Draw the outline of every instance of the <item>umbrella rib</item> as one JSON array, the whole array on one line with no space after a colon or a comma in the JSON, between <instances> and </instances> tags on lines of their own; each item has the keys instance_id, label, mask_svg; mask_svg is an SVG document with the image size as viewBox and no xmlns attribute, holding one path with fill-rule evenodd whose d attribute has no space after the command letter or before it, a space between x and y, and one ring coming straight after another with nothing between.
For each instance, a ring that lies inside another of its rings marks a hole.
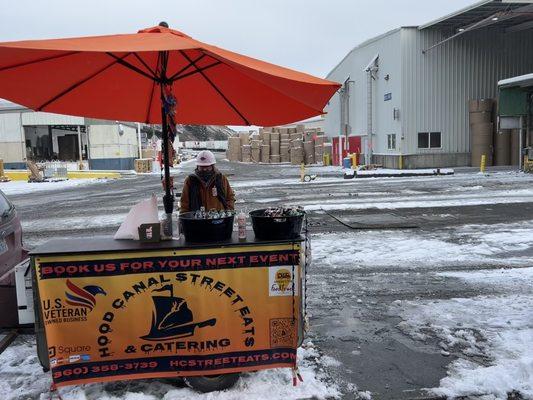
<instances>
[{"instance_id":1,"label":"umbrella rib","mask_svg":"<svg viewBox=\"0 0 533 400\"><path fill-rule=\"evenodd\" d=\"M74 51L76 52L69 52L69 53L52 56L26 62L0 68L0 72L7 70L25 66L45 61L53 60L59 58L66 57L80 53L79 51Z\"/></svg>"},{"instance_id":2,"label":"umbrella rib","mask_svg":"<svg viewBox=\"0 0 533 400\"><path fill-rule=\"evenodd\" d=\"M222 62L218 61L217 62L201 68L197 68L197 70L181 75L177 76L176 78L172 79L172 82L174 82L178 80L180 80L187 77L201 72L216 66L220 64L222 64Z\"/></svg>"},{"instance_id":3,"label":"umbrella rib","mask_svg":"<svg viewBox=\"0 0 533 400\"><path fill-rule=\"evenodd\" d=\"M225 65L242 74L253 80L263 86L269 88L269 89L289 98L298 103L314 111L318 114L322 114L325 112L322 110L320 110L295 97L290 94L273 87L266 84L260 80L235 67L231 64L222 61ZM207 50L209 56L215 59L220 60L226 60L224 57L212 52L212 51Z\"/></svg>"},{"instance_id":4,"label":"umbrella rib","mask_svg":"<svg viewBox=\"0 0 533 400\"><path fill-rule=\"evenodd\" d=\"M121 58L110 52L105 53L115 59L117 63L144 76L152 80L158 81L157 80L159 79L155 76L152 76L144 71L127 62L123 61L124 56ZM134 54L132 53L128 53L127 55Z\"/></svg>"},{"instance_id":5,"label":"umbrella rib","mask_svg":"<svg viewBox=\"0 0 533 400\"><path fill-rule=\"evenodd\" d=\"M170 77L169 80L172 81L176 80L177 77L182 73L192 66L193 66L193 64L192 62L188 62L190 63L184 67ZM206 54L203 54L195 60L194 61L195 63L200 61L200 60L206 56Z\"/></svg>"},{"instance_id":6,"label":"umbrella rib","mask_svg":"<svg viewBox=\"0 0 533 400\"><path fill-rule=\"evenodd\" d=\"M237 108L233 104L222 92L212 81L205 73L196 66L195 62L191 60L189 56L182 50L180 50L180 52L190 63L191 61L193 65L196 69L202 76L212 87L237 114L242 118L245 123L245 125L251 125L250 123Z\"/></svg>"},{"instance_id":7,"label":"umbrella rib","mask_svg":"<svg viewBox=\"0 0 533 400\"><path fill-rule=\"evenodd\" d=\"M117 63L116 60L111 63L107 65L99 70L93 73L72 85L58 94L35 109L37 111L41 111L45 107L54 102L68 93L77 88L89 80L93 78L106 70ZM128 53L121 58L127 58L132 53Z\"/></svg>"},{"instance_id":8,"label":"umbrella rib","mask_svg":"<svg viewBox=\"0 0 533 400\"><path fill-rule=\"evenodd\" d=\"M154 93L154 90L156 85L156 81L155 80L152 82L152 86L148 103L146 118L146 122L148 125L149 121L150 113L151 110ZM158 53L156 67L156 69L159 65L160 55L159 51ZM154 75L156 75L155 72Z\"/></svg>"},{"instance_id":9,"label":"umbrella rib","mask_svg":"<svg viewBox=\"0 0 533 400\"><path fill-rule=\"evenodd\" d=\"M139 56L137 52L135 52L134 55L145 67L148 71L152 73L153 77L154 76L156 75L154 70Z\"/></svg>"}]
</instances>

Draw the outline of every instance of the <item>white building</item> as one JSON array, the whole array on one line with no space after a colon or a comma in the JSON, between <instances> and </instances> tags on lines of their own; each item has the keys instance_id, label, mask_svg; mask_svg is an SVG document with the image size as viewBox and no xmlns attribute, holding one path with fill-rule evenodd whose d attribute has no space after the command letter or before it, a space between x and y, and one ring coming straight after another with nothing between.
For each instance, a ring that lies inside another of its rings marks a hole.
<instances>
[{"instance_id":1,"label":"white building","mask_svg":"<svg viewBox=\"0 0 533 400\"><path fill-rule=\"evenodd\" d=\"M331 137L348 134L362 137L362 145L368 162L378 163L388 167L398 167L400 156L406 168L470 165L469 103L470 99L497 98L498 80L533 72L533 0L484 0L457 12L421 26L399 28L367 41L357 46L328 74L327 79L343 83L343 87L331 100L326 109L325 124L326 134Z\"/></svg>"},{"instance_id":2,"label":"white building","mask_svg":"<svg viewBox=\"0 0 533 400\"><path fill-rule=\"evenodd\" d=\"M106 121L34 111L7 101L0 101L0 157L4 162L5 169L17 169L26 168L25 159L31 159L37 161L49 161L53 160L79 162L81 152L81 159L86 161L90 169L100 169L129 170L134 168L134 160L139 157L137 129L135 124L112 121Z\"/></svg>"}]
</instances>

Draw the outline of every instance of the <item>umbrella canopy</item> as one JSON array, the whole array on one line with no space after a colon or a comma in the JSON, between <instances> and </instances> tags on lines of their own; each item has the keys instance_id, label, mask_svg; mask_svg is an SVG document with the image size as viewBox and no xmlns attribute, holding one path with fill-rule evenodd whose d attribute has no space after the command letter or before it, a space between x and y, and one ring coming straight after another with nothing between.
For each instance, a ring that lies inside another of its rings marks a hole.
<instances>
[{"instance_id":1,"label":"umbrella canopy","mask_svg":"<svg viewBox=\"0 0 533 400\"><path fill-rule=\"evenodd\" d=\"M10 42L0 43L0 96L34 110L104 119L133 121L159 124L162 120L160 87L165 86L177 99L175 122L186 124L251 125L271 126L293 122L321 114L326 103L341 85L261 61L200 42L180 32L161 25L130 34L75 38Z\"/></svg>"},{"instance_id":2,"label":"umbrella canopy","mask_svg":"<svg viewBox=\"0 0 533 400\"><path fill-rule=\"evenodd\" d=\"M164 230L165 236L172 236L172 217L174 197L170 172L170 141L174 140L175 124L263 125L270 126L297 121L323 113L323 107L340 85L305 74L264 62L200 42L181 32L170 29L165 22L158 26L142 30L135 34L0 43L0 96L34 110L112 120L122 120L161 124L165 175L163 204L167 215Z\"/></svg>"}]
</instances>

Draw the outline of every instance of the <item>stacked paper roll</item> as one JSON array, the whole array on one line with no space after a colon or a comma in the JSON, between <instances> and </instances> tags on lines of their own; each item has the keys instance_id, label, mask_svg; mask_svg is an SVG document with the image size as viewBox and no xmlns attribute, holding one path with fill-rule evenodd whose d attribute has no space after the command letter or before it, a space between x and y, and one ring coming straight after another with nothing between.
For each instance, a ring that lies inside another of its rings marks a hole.
<instances>
[{"instance_id":1,"label":"stacked paper roll","mask_svg":"<svg viewBox=\"0 0 533 400\"><path fill-rule=\"evenodd\" d=\"M308 164L314 164L315 159L314 158L314 145L313 141L306 141L308 142L304 142L304 153L305 163Z\"/></svg>"},{"instance_id":2,"label":"stacked paper roll","mask_svg":"<svg viewBox=\"0 0 533 400\"><path fill-rule=\"evenodd\" d=\"M270 145L265 145L264 143L261 147L261 162L264 163L268 163L270 160Z\"/></svg>"},{"instance_id":3,"label":"stacked paper roll","mask_svg":"<svg viewBox=\"0 0 533 400\"><path fill-rule=\"evenodd\" d=\"M242 161L245 162L251 162L251 146L249 145L243 145L242 148Z\"/></svg>"},{"instance_id":4,"label":"stacked paper roll","mask_svg":"<svg viewBox=\"0 0 533 400\"><path fill-rule=\"evenodd\" d=\"M270 133L270 139L271 143L273 141L278 141L279 143L280 137L280 133L278 132L274 132Z\"/></svg>"},{"instance_id":5,"label":"stacked paper roll","mask_svg":"<svg viewBox=\"0 0 533 400\"><path fill-rule=\"evenodd\" d=\"M303 141L300 139L295 139L297 140L293 140L289 143L291 143L291 148L303 148Z\"/></svg>"},{"instance_id":6,"label":"stacked paper roll","mask_svg":"<svg viewBox=\"0 0 533 400\"><path fill-rule=\"evenodd\" d=\"M304 162L304 158L303 149L302 147L298 147L294 148L294 147L290 149L290 158L291 164L295 165L299 165Z\"/></svg>"},{"instance_id":7,"label":"stacked paper roll","mask_svg":"<svg viewBox=\"0 0 533 400\"><path fill-rule=\"evenodd\" d=\"M492 166L493 156L494 126L492 122L492 109L495 102L491 99L480 99L478 100L469 100L469 118L470 126L471 148L471 165L475 167L479 167L481 162L481 157L485 154L485 166Z\"/></svg>"},{"instance_id":8,"label":"stacked paper roll","mask_svg":"<svg viewBox=\"0 0 533 400\"><path fill-rule=\"evenodd\" d=\"M494 149L495 155L494 165L500 166L509 165L511 164L511 130L506 130L502 129L494 134Z\"/></svg>"},{"instance_id":9,"label":"stacked paper roll","mask_svg":"<svg viewBox=\"0 0 533 400\"><path fill-rule=\"evenodd\" d=\"M240 141L241 146L248 145L250 144L250 134L247 132L240 132L239 135Z\"/></svg>"},{"instance_id":10,"label":"stacked paper roll","mask_svg":"<svg viewBox=\"0 0 533 400\"><path fill-rule=\"evenodd\" d=\"M290 162L290 155L289 146L288 144L286 145L281 145L280 148L280 152L281 162Z\"/></svg>"},{"instance_id":11,"label":"stacked paper roll","mask_svg":"<svg viewBox=\"0 0 533 400\"><path fill-rule=\"evenodd\" d=\"M316 144L315 142L314 153L314 161L318 163L323 161L324 147L324 145L322 144Z\"/></svg>"},{"instance_id":12,"label":"stacked paper roll","mask_svg":"<svg viewBox=\"0 0 533 400\"><path fill-rule=\"evenodd\" d=\"M261 148L253 148L252 146L251 153L251 160L253 163L257 163L261 162Z\"/></svg>"},{"instance_id":13,"label":"stacked paper roll","mask_svg":"<svg viewBox=\"0 0 533 400\"><path fill-rule=\"evenodd\" d=\"M265 145L269 145L270 143L270 138L271 132L269 131L264 131L261 136L262 143Z\"/></svg>"},{"instance_id":14,"label":"stacked paper roll","mask_svg":"<svg viewBox=\"0 0 533 400\"><path fill-rule=\"evenodd\" d=\"M289 135L290 141L298 140L303 141L303 133L292 133Z\"/></svg>"},{"instance_id":15,"label":"stacked paper roll","mask_svg":"<svg viewBox=\"0 0 533 400\"><path fill-rule=\"evenodd\" d=\"M280 142L277 140L271 140L270 145L270 155L280 155Z\"/></svg>"},{"instance_id":16,"label":"stacked paper roll","mask_svg":"<svg viewBox=\"0 0 533 400\"><path fill-rule=\"evenodd\" d=\"M240 161L242 157L241 148L241 142L239 137L229 137L228 139L228 143L227 156L228 160L233 162Z\"/></svg>"}]
</instances>

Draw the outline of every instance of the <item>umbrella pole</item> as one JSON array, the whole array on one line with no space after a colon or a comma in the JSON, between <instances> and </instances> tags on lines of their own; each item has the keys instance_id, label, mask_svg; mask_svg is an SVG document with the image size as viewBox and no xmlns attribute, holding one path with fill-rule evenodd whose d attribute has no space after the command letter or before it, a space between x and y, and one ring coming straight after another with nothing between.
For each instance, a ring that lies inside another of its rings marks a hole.
<instances>
[{"instance_id":1,"label":"umbrella pole","mask_svg":"<svg viewBox=\"0 0 533 400\"><path fill-rule=\"evenodd\" d=\"M172 216L174 204L174 200L173 189L171 184L170 173L169 140L168 133L167 116L164 104L165 104L164 93L164 87L161 83L161 96L162 128L162 145L164 169L164 181L165 193L163 197L163 203L166 215L163 224L163 234L167 237L171 238L173 233L172 224Z\"/></svg>"}]
</instances>

